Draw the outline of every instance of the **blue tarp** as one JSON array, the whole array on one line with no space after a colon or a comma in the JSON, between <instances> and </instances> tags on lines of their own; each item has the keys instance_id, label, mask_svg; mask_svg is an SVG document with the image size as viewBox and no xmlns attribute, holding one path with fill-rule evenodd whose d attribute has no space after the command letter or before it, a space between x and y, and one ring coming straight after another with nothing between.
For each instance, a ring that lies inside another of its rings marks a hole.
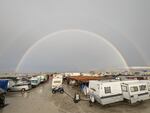
<instances>
[{"instance_id":1,"label":"blue tarp","mask_svg":"<svg viewBox=\"0 0 150 113\"><path fill-rule=\"evenodd\" d=\"M0 88L4 90L5 91L7 91L8 84L8 80L0 80Z\"/></svg>"}]
</instances>

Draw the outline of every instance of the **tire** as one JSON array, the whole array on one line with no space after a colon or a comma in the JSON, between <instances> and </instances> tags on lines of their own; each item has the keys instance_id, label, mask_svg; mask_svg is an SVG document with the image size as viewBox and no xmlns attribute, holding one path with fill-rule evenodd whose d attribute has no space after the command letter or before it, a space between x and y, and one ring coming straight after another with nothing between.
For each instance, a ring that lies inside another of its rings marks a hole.
<instances>
[{"instance_id":1,"label":"tire","mask_svg":"<svg viewBox=\"0 0 150 113\"><path fill-rule=\"evenodd\" d=\"M128 100L128 102L131 106L132 105L131 100Z\"/></svg>"},{"instance_id":2,"label":"tire","mask_svg":"<svg viewBox=\"0 0 150 113\"><path fill-rule=\"evenodd\" d=\"M1 100L0 104L0 107L4 107L5 105L5 96L3 96L5 95L1 96L0 102Z\"/></svg>"},{"instance_id":3,"label":"tire","mask_svg":"<svg viewBox=\"0 0 150 113\"><path fill-rule=\"evenodd\" d=\"M22 88L21 91L23 93L26 91L25 88Z\"/></svg>"},{"instance_id":4,"label":"tire","mask_svg":"<svg viewBox=\"0 0 150 113\"><path fill-rule=\"evenodd\" d=\"M60 93L63 94L64 92L63 88L62 90L61 88Z\"/></svg>"},{"instance_id":5,"label":"tire","mask_svg":"<svg viewBox=\"0 0 150 113\"><path fill-rule=\"evenodd\" d=\"M93 103L95 103L95 100L94 96L90 96L90 101Z\"/></svg>"},{"instance_id":6,"label":"tire","mask_svg":"<svg viewBox=\"0 0 150 113\"><path fill-rule=\"evenodd\" d=\"M52 93L55 94L57 92L54 90L52 90Z\"/></svg>"},{"instance_id":7,"label":"tire","mask_svg":"<svg viewBox=\"0 0 150 113\"><path fill-rule=\"evenodd\" d=\"M77 101L75 98L73 99L74 103L78 103L78 99Z\"/></svg>"},{"instance_id":8,"label":"tire","mask_svg":"<svg viewBox=\"0 0 150 113\"><path fill-rule=\"evenodd\" d=\"M90 99L89 101L89 106L92 107L93 105Z\"/></svg>"}]
</instances>

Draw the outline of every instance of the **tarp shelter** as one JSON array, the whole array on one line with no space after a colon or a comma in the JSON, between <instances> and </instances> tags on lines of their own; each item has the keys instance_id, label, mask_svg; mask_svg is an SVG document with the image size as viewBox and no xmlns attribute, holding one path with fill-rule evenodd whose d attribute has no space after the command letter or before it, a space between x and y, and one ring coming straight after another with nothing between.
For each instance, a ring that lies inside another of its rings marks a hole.
<instances>
[{"instance_id":1,"label":"tarp shelter","mask_svg":"<svg viewBox=\"0 0 150 113\"><path fill-rule=\"evenodd\" d=\"M6 91L7 91L8 84L8 80L2 80L1 78L0 83L0 88Z\"/></svg>"}]
</instances>

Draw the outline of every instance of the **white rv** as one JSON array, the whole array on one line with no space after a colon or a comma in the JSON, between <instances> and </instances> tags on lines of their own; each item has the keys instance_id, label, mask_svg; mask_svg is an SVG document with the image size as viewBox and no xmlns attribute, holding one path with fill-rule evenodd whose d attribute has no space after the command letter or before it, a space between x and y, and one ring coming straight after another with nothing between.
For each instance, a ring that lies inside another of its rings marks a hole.
<instances>
[{"instance_id":1,"label":"white rv","mask_svg":"<svg viewBox=\"0 0 150 113\"><path fill-rule=\"evenodd\" d=\"M97 81L93 80L95 81L89 81L89 88L90 92L89 90L90 100L91 102L95 102L96 101L101 104L104 105L117 102L122 101L123 101L123 98L122 94L121 85L120 86L121 81L113 81L115 80L107 81Z\"/></svg>"},{"instance_id":2,"label":"white rv","mask_svg":"<svg viewBox=\"0 0 150 113\"><path fill-rule=\"evenodd\" d=\"M147 84L149 95L150 97L150 79L149 81L148 79Z\"/></svg>"},{"instance_id":3,"label":"white rv","mask_svg":"<svg viewBox=\"0 0 150 113\"><path fill-rule=\"evenodd\" d=\"M139 81L137 82L130 82L122 83L121 85L123 96L123 98L128 100L131 104L142 101L150 99L148 88L148 83L145 81Z\"/></svg>"},{"instance_id":4,"label":"white rv","mask_svg":"<svg viewBox=\"0 0 150 113\"><path fill-rule=\"evenodd\" d=\"M35 87L39 85L40 83L40 78L38 77L33 77L30 79L32 87Z\"/></svg>"},{"instance_id":5,"label":"white rv","mask_svg":"<svg viewBox=\"0 0 150 113\"><path fill-rule=\"evenodd\" d=\"M63 76L61 75L56 75L58 76L53 76L52 83L52 89L58 87L62 87L63 80Z\"/></svg>"},{"instance_id":6,"label":"white rv","mask_svg":"<svg viewBox=\"0 0 150 113\"><path fill-rule=\"evenodd\" d=\"M63 76L61 75L56 75L58 76L53 76L52 83L52 93L55 94L57 92L64 93L63 84L62 86L63 82Z\"/></svg>"},{"instance_id":7,"label":"white rv","mask_svg":"<svg viewBox=\"0 0 150 113\"><path fill-rule=\"evenodd\" d=\"M39 75L36 77L40 79L40 83L43 83L47 81L48 80L48 76L46 74L43 74Z\"/></svg>"},{"instance_id":8,"label":"white rv","mask_svg":"<svg viewBox=\"0 0 150 113\"><path fill-rule=\"evenodd\" d=\"M149 97L150 95L150 80L141 80L142 82L146 82L147 84L148 91L149 93Z\"/></svg>"}]
</instances>

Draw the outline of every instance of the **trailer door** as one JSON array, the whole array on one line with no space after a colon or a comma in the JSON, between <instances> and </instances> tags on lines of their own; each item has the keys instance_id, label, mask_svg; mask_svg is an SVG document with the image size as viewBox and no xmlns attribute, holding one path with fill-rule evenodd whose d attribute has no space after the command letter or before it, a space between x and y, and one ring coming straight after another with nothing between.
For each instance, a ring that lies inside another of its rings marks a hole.
<instances>
[{"instance_id":1,"label":"trailer door","mask_svg":"<svg viewBox=\"0 0 150 113\"><path fill-rule=\"evenodd\" d=\"M124 99L125 98L126 99L130 99L130 97L129 90L127 85L122 84L121 87Z\"/></svg>"},{"instance_id":2,"label":"trailer door","mask_svg":"<svg viewBox=\"0 0 150 113\"><path fill-rule=\"evenodd\" d=\"M96 95L99 95L100 91L100 84L97 84L96 89Z\"/></svg>"},{"instance_id":3,"label":"trailer door","mask_svg":"<svg viewBox=\"0 0 150 113\"><path fill-rule=\"evenodd\" d=\"M139 97L138 94L139 89L138 86L130 86L130 93L131 99L131 103L136 103L137 102Z\"/></svg>"}]
</instances>

